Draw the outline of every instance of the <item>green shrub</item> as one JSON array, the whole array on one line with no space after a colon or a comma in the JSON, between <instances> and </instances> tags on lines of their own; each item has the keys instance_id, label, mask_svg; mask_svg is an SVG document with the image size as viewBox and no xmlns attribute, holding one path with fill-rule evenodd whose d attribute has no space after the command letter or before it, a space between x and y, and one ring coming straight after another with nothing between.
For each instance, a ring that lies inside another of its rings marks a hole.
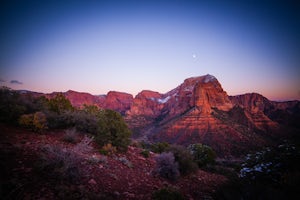
<instances>
[{"instance_id":1,"label":"green shrub","mask_svg":"<svg viewBox=\"0 0 300 200\"><path fill-rule=\"evenodd\" d=\"M97 118L95 114L86 112L81 110L77 111L72 112L71 116L72 118L72 122L78 131L87 132L87 133L96 134L98 129Z\"/></svg>"},{"instance_id":2,"label":"green shrub","mask_svg":"<svg viewBox=\"0 0 300 200\"><path fill-rule=\"evenodd\" d=\"M29 128L36 132L41 132L46 129L47 129L47 121L46 116L44 113L40 112L37 112L33 114L25 114L21 116L19 120L19 124L24 127Z\"/></svg>"},{"instance_id":3,"label":"green shrub","mask_svg":"<svg viewBox=\"0 0 300 200\"><path fill-rule=\"evenodd\" d=\"M88 114L93 115L94 115L94 116L98 114L99 110L99 108L97 106L93 105L88 105L84 104L83 107L82 111L83 111Z\"/></svg>"},{"instance_id":4,"label":"green shrub","mask_svg":"<svg viewBox=\"0 0 300 200\"><path fill-rule=\"evenodd\" d=\"M130 144L130 140L131 132L128 128L127 125L124 120L120 114L114 111L110 110L102 110L98 112L97 117L98 122L97 120L98 127L96 137L96 141L100 146L104 146L106 144L111 144L117 148L117 150L122 151L126 151L129 144Z\"/></svg>"},{"instance_id":5,"label":"green shrub","mask_svg":"<svg viewBox=\"0 0 300 200\"><path fill-rule=\"evenodd\" d=\"M164 142L159 142L151 145L151 150L156 153L161 153L166 151L170 146L168 143Z\"/></svg>"},{"instance_id":6,"label":"green shrub","mask_svg":"<svg viewBox=\"0 0 300 200\"><path fill-rule=\"evenodd\" d=\"M191 154L192 154L193 158L193 160L197 163L199 167L203 167L209 164L213 164L215 161L216 155L212 148L206 145L200 144L192 144L188 146L188 149Z\"/></svg>"},{"instance_id":7,"label":"green shrub","mask_svg":"<svg viewBox=\"0 0 300 200\"><path fill-rule=\"evenodd\" d=\"M300 164L300 152L298 147L287 142L276 147L265 148L262 150L255 153L249 154L245 157L245 160L240 169L239 179L230 181L231 183L220 188L215 199L299 199L299 192L300 176L299 172Z\"/></svg>"},{"instance_id":8,"label":"green shrub","mask_svg":"<svg viewBox=\"0 0 300 200\"><path fill-rule=\"evenodd\" d=\"M74 109L74 108L71 103L62 93L58 93L55 97L50 99L48 102L50 111L57 112L55 113L61 114L62 112L69 111L73 111Z\"/></svg>"},{"instance_id":9,"label":"green shrub","mask_svg":"<svg viewBox=\"0 0 300 200\"><path fill-rule=\"evenodd\" d=\"M178 162L180 174L185 175L195 172L198 168L197 164L194 161L192 156L187 149L182 146L177 145L173 145L167 150L173 153L175 158L175 161Z\"/></svg>"},{"instance_id":10,"label":"green shrub","mask_svg":"<svg viewBox=\"0 0 300 200\"><path fill-rule=\"evenodd\" d=\"M140 154L146 158L147 158L151 155L150 154L149 150L143 150Z\"/></svg>"},{"instance_id":11,"label":"green shrub","mask_svg":"<svg viewBox=\"0 0 300 200\"><path fill-rule=\"evenodd\" d=\"M245 161L242 165L242 169L240 171L240 176L241 178L250 182L260 181L274 184L278 184L283 181L283 177L287 173L294 172L298 172L300 165L300 150L294 145L288 143L284 143L276 147L270 148L266 148L253 154L248 154L245 159Z\"/></svg>"},{"instance_id":12,"label":"green shrub","mask_svg":"<svg viewBox=\"0 0 300 200\"><path fill-rule=\"evenodd\" d=\"M36 112L33 117L33 125L34 129L36 132L40 132L46 129L47 129L47 120L46 115L42 112Z\"/></svg>"},{"instance_id":13,"label":"green shrub","mask_svg":"<svg viewBox=\"0 0 300 200\"><path fill-rule=\"evenodd\" d=\"M26 113L26 107L19 93L10 89L11 88L4 87L0 87L0 122L2 122L16 125L17 124L20 117L22 115Z\"/></svg>"},{"instance_id":14,"label":"green shrub","mask_svg":"<svg viewBox=\"0 0 300 200\"><path fill-rule=\"evenodd\" d=\"M174 189L168 188L163 188L159 190L158 190L153 193L152 198L154 200L184 200L184 198L182 194Z\"/></svg>"},{"instance_id":15,"label":"green shrub","mask_svg":"<svg viewBox=\"0 0 300 200\"><path fill-rule=\"evenodd\" d=\"M79 131L94 134L96 134L98 126L97 121L97 117L94 115L85 112L81 110L75 110L71 111L65 111L59 114L52 111L47 112L47 117L49 124L50 128L70 128L74 127Z\"/></svg>"}]
</instances>

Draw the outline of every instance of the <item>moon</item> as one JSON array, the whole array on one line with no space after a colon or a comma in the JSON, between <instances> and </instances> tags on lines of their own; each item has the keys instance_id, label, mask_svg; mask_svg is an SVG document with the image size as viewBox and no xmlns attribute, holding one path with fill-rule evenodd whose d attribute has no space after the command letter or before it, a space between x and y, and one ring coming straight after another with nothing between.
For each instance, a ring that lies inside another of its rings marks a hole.
<instances>
[{"instance_id":1,"label":"moon","mask_svg":"<svg viewBox=\"0 0 300 200\"><path fill-rule=\"evenodd\" d=\"M192 54L192 56L195 60L196 56L197 58L196 54Z\"/></svg>"}]
</instances>

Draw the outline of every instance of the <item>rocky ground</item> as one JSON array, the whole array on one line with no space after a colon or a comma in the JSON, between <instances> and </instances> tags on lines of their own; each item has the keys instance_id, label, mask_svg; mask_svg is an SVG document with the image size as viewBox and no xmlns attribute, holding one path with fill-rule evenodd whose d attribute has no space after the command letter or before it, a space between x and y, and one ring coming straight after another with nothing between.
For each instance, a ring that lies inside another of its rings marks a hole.
<instances>
[{"instance_id":1,"label":"rocky ground","mask_svg":"<svg viewBox=\"0 0 300 200\"><path fill-rule=\"evenodd\" d=\"M89 144L83 135L78 135L78 139L74 144L64 141L65 132L62 130L47 132L40 134L34 133L28 130L0 125L0 154L1 176L1 199L151 199L154 192L164 188L171 188L181 193L187 199L211 199L214 192L223 184L227 181L226 177L200 170L193 174L183 177L176 181L172 182L157 176L153 172L156 164L155 159L156 154L151 153L147 159L141 155L142 149L131 145L126 153L104 156L99 153L97 145L93 143ZM64 166L59 165L60 162L64 162ZM55 170L49 166L56 166ZM62 159L55 163L58 158Z\"/></svg>"}]
</instances>

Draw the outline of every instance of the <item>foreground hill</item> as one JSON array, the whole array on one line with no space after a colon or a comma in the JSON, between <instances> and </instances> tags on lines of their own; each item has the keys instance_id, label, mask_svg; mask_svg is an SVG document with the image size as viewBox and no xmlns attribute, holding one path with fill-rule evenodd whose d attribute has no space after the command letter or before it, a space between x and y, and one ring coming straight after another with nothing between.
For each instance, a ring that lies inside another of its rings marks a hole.
<instances>
[{"instance_id":1,"label":"foreground hill","mask_svg":"<svg viewBox=\"0 0 300 200\"><path fill-rule=\"evenodd\" d=\"M212 146L219 156L238 156L258 147L274 143L279 139L289 137L293 134L299 133L300 111L300 101L278 102L271 101L261 95L253 93L235 96L228 96L216 78L211 75L187 78L183 83L174 89L164 94L152 91L144 90L134 97L130 94L119 92L110 92L106 95L96 96L86 93L71 91L63 93L71 102L75 106L80 107L85 104L90 105L96 105L101 108L111 109L120 112L124 117L129 126L133 131L133 137L137 139L149 141L167 141L165 142L187 145L193 143L203 143ZM47 98L52 98L56 93L46 94Z\"/></svg>"},{"instance_id":2,"label":"foreground hill","mask_svg":"<svg viewBox=\"0 0 300 200\"><path fill-rule=\"evenodd\" d=\"M175 182L154 175L154 171L156 164L155 157L158 155L151 152L148 158L143 157L141 154L142 149L137 147L129 146L127 153L120 153L110 156L106 156L99 153L99 146L95 143L90 141L82 134L77 134L77 142L73 144L66 141L64 137L66 133L62 130L56 131L48 131L43 134L39 134L23 129L0 124L0 164L1 168L0 177L0 195L1 199L110 199L152 199L153 194L158 191L165 188L172 188L188 199L211 199L216 190L228 180L225 176L199 170L193 174L182 177Z\"/></svg>"}]
</instances>

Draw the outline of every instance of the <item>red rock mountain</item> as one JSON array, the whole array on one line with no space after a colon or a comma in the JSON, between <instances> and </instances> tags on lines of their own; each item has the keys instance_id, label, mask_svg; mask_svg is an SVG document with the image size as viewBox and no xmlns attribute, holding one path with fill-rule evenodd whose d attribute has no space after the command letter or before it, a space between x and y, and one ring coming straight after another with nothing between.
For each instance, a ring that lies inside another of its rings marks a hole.
<instances>
[{"instance_id":1,"label":"red rock mountain","mask_svg":"<svg viewBox=\"0 0 300 200\"><path fill-rule=\"evenodd\" d=\"M104 102L105 103L99 106L102 107L120 112L122 114L123 114L131 107L133 100L133 96L130 94L119 92L114 91L110 91L106 96Z\"/></svg>"},{"instance_id":2,"label":"red rock mountain","mask_svg":"<svg viewBox=\"0 0 300 200\"><path fill-rule=\"evenodd\" d=\"M143 140L154 141L164 141L186 145L193 143L203 143L212 146L220 156L235 155L239 155L253 148L272 142L290 130L299 133L300 111L300 101L280 102L276 102L270 101L261 95L253 93L235 96L228 96L216 78L211 75L187 78L183 83L174 89L164 94L152 91L144 90L134 97L130 94L118 92L110 92L106 95L98 96L94 96L87 93L81 93L69 91L64 94L71 102L75 106L79 107L84 104L95 105L120 112L124 117L129 126L133 131L133 137Z\"/></svg>"},{"instance_id":3,"label":"red rock mountain","mask_svg":"<svg viewBox=\"0 0 300 200\"><path fill-rule=\"evenodd\" d=\"M96 105L94 104L101 106L104 104L104 97L99 97L92 95L88 93L77 92L75 91L70 90L63 94L70 100L70 101L72 105L76 107L80 107L84 105L84 104L89 105Z\"/></svg>"}]
</instances>

